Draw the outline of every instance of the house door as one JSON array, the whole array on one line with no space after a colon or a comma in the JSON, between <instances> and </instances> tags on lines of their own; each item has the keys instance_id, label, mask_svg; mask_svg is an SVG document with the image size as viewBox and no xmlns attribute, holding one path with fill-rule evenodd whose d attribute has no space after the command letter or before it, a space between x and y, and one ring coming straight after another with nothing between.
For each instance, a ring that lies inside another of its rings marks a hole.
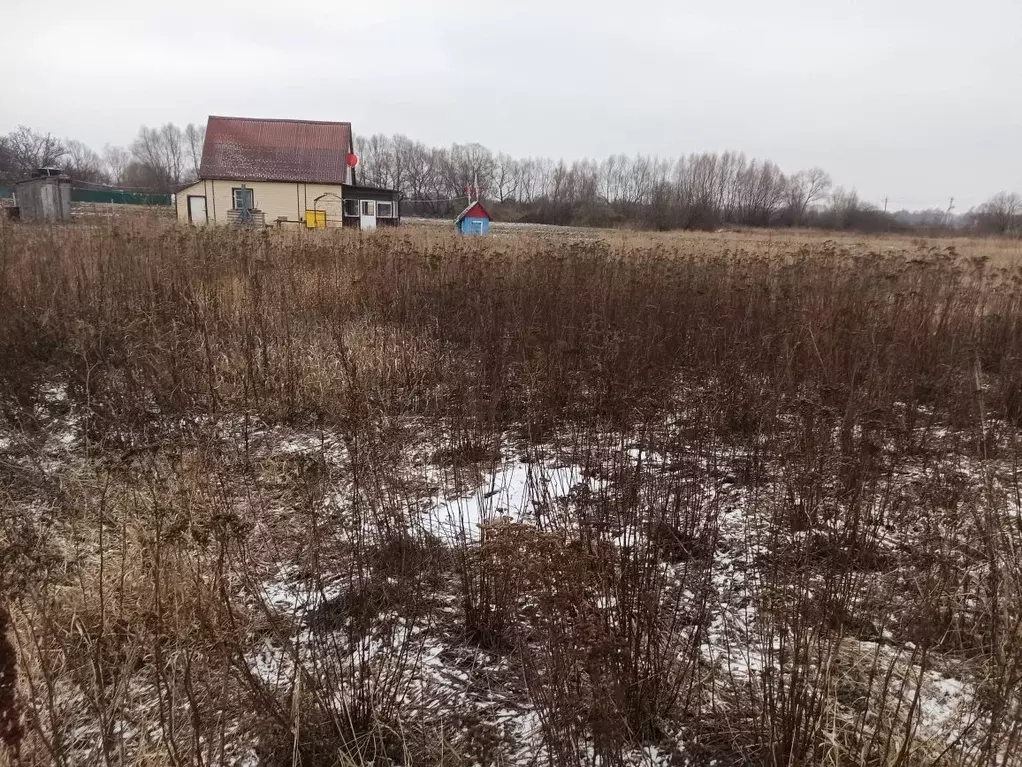
<instances>
[{"instance_id":1,"label":"house door","mask_svg":"<svg viewBox=\"0 0 1022 767\"><path fill-rule=\"evenodd\" d=\"M208 223L206 202L206 196L199 196L189 195L187 198L189 221L195 225L205 225Z\"/></svg>"},{"instance_id":2,"label":"house door","mask_svg":"<svg viewBox=\"0 0 1022 767\"><path fill-rule=\"evenodd\" d=\"M372 200L361 200L360 228L364 230L370 230L377 228L376 202Z\"/></svg>"}]
</instances>

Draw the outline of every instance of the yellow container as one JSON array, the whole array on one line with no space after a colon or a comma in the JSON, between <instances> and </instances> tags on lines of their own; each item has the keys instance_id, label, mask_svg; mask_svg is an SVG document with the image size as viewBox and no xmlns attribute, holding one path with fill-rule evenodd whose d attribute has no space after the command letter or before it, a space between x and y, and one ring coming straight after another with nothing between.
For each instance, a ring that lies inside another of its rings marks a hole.
<instances>
[{"instance_id":1,"label":"yellow container","mask_svg":"<svg viewBox=\"0 0 1022 767\"><path fill-rule=\"evenodd\" d=\"M306 210L305 219L307 228L314 229L326 229L326 210Z\"/></svg>"}]
</instances>

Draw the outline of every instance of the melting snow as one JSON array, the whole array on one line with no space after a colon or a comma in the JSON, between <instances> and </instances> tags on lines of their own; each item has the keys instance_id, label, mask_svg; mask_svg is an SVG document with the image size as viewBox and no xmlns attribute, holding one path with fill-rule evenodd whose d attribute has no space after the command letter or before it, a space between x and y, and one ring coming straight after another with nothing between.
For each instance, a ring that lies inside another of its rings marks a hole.
<instances>
[{"instance_id":1,"label":"melting snow","mask_svg":"<svg viewBox=\"0 0 1022 767\"><path fill-rule=\"evenodd\" d=\"M423 513L421 522L424 529L446 543L477 540L481 524L507 517L516 522L533 522L541 525L545 509L556 499L567 497L574 489L584 487L596 491L604 484L600 480L584 477L581 469L576 466L549 468L539 464L519 462L507 465L495 472L487 474L483 482L468 495L451 499L440 497L435 498L430 508Z\"/></svg>"},{"instance_id":2,"label":"melting snow","mask_svg":"<svg viewBox=\"0 0 1022 767\"><path fill-rule=\"evenodd\" d=\"M973 702L975 693L972 686L958 679L942 676L935 672L928 672L923 675L922 689L919 700L919 734L929 738L943 737L951 741L960 734L965 726L966 713Z\"/></svg>"},{"instance_id":3,"label":"melting snow","mask_svg":"<svg viewBox=\"0 0 1022 767\"><path fill-rule=\"evenodd\" d=\"M298 617L309 611L317 608L324 602L339 596L342 592L342 587L338 584L317 586L313 581L301 581L296 578L297 568L287 567L281 569L275 579L265 582L260 589L260 597L267 606L277 611Z\"/></svg>"}]
</instances>

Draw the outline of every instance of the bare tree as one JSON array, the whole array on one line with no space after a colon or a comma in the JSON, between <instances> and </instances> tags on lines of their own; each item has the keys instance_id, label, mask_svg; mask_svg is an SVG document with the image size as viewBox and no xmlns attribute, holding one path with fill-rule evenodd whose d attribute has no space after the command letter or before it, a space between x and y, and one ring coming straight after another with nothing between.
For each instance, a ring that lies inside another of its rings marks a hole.
<instances>
[{"instance_id":1,"label":"bare tree","mask_svg":"<svg viewBox=\"0 0 1022 767\"><path fill-rule=\"evenodd\" d=\"M833 219L832 225L836 228L844 228L857 213L861 205L857 192L853 190L848 191L841 187L837 187L830 196L830 204L829 211Z\"/></svg>"},{"instance_id":2,"label":"bare tree","mask_svg":"<svg viewBox=\"0 0 1022 767\"><path fill-rule=\"evenodd\" d=\"M998 234L1004 234L1022 231L1022 197L1015 193L999 192L970 214L976 226L983 231Z\"/></svg>"},{"instance_id":3,"label":"bare tree","mask_svg":"<svg viewBox=\"0 0 1022 767\"><path fill-rule=\"evenodd\" d=\"M188 159L190 164L188 176L188 180L194 180L199 178L200 169L206 129L205 126L190 123L185 127L184 136L187 146L187 151Z\"/></svg>"},{"instance_id":4,"label":"bare tree","mask_svg":"<svg viewBox=\"0 0 1022 767\"><path fill-rule=\"evenodd\" d=\"M9 145L7 136L0 134L0 183L12 183L15 179L15 162L13 152Z\"/></svg>"},{"instance_id":5,"label":"bare tree","mask_svg":"<svg viewBox=\"0 0 1022 767\"><path fill-rule=\"evenodd\" d=\"M501 153L496 156L493 174L493 184L491 192L491 196L496 198L501 203L512 201L516 198L518 177L516 160L509 155Z\"/></svg>"},{"instance_id":6,"label":"bare tree","mask_svg":"<svg viewBox=\"0 0 1022 767\"><path fill-rule=\"evenodd\" d=\"M411 211L423 211L431 213L438 213L439 205L430 201L435 187L435 171L433 159L433 152L423 144L416 142L409 148L408 153L405 185L402 189L411 201Z\"/></svg>"},{"instance_id":7,"label":"bare tree","mask_svg":"<svg viewBox=\"0 0 1022 767\"><path fill-rule=\"evenodd\" d=\"M5 137L3 141L4 150L2 159L4 163L0 168L0 174L8 181L14 181L28 176L37 168L59 166L66 155L67 151L62 141L49 133L43 134L25 126L20 126Z\"/></svg>"},{"instance_id":8,"label":"bare tree","mask_svg":"<svg viewBox=\"0 0 1022 767\"><path fill-rule=\"evenodd\" d=\"M129 188L138 189L161 190L166 188L166 182L163 173L150 165L132 159L125 167L121 175L119 183Z\"/></svg>"},{"instance_id":9,"label":"bare tree","mask_svg":"<svg viewBox=\"0 0 1022 767\"><path fill-rule=\"evenodd\" d=\"M483 195L491 192L493 174L495 166L495 160L490 150L478 143L456 144L451 147L446 177L450 197L462 196L467 186L473 188L477 182Z\"/></svg>"},{"instance_id":10,"label":"bare tree","mask_svg":"<svg viewBox=\"0 0 1022 767\"><path fill-rule=\"evenodd\" d=\"M808 170L799 171L789 179L788 194L788 205L792 215L792 222L797 225L802 222L808 208L826 198L832 186L832 181L829 175L819 167L815 167Z\"/></svg>"},{"instance_id":11,"label":"bare tree","mask_svg":"<svg viewBox=\"0 0 1022 767\"><path fill-rule=\"evenodd\" d=\"M162 149L162 142L159 130L142 126L136 138L129 147L135 162L152 169L160 185L168 182L168 174Z\"/></svg>"},{"instance_id":12,"label":"bare tree","mask_svg":"<svg viewBox=\"0 0 1022 767\"><path fill-rule=\"evenodd\" d=\"M104 161L97 153L81 141L69 140L66 144L67 153L64 165L64 171L75 181L98 183L107 183L109 178L104 167Z\"/></svg>"},{"instance_id":13,"label":"bare tree","mask_svg":"<svg viewBox=\"0 0 1022 767\"><path fill-rule=\"evenodd\" d=\"M184 136L180 128L171 123L167 123L160 130L163 145L171 181L176 184L182 180L183 175L185 148Z\"/></svg>"},{"instance_id":14,"label":"bare tree","mask_svg":"<svg viewBox=\"0 0 1022 767\"><path fill-rule=\"evenodd\" d=\"M106 164L110 178L115 183L121 184L125 183L124 178L125 172L132 159L131 153L123 147L108 144L104 147L103 154L103 158Z\"/></svg>"},{"instance_id":15,"label":"bare tree","mask_svg":"<svg viewBox=\"0 0 1022 767\"><path fill-rule=\"evenodd\" d=\"M392 137L390 150L392 157L391 164L392 172L390 189L403 190L407 186L413 163L415 162L416 146L414 142L406 136L399 134Z\"/></svg>"},{"instance_id":16,"label":"bare tree","mask_svg":"<svg viewBox=\"0 0 1022 767\"><path fill-rule=\"evenodd\" d=\"M181 182L185 151L185 140L183 131L172 123L168 123L160 128L141 127L137 136L130 148L133 156L137 162L151 169L151 173L147 175L157 182L153 185L163 191L170 191Z\"/></svg>"},{"instance_id":17,"label":"bare tree","mask_svg":"<svg viewBox=\"0 0 1022 767\"><path fill-rule=\"evenodd\" d=\"M359 158L359 170L362 183L370 186L381 187L391 187L394 169L393 144L390 138L382 134L374 134L367 137L357 136L355 142L357 154Z\"/></svg>"},{"instance_id":18,"label":"bare tree","mask_svg":"<svg viewBox=\"0 0 1022 767\"><path fill-rule=\"evenodd\" d=\"M600 190L601 196L606 204L610 205L621 200L624 195L624 180L628 175L631 164L631 159L624 155L611 155L601 163L600 174Z\"/></svg>"}]
</instances>

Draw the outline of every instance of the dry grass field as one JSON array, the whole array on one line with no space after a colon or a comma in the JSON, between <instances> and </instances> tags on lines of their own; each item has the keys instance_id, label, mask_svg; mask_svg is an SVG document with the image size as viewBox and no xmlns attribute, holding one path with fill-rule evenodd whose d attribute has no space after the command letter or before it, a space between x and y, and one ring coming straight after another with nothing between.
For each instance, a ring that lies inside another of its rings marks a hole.
<instances>
[{"instance_id":1,"label":"dry grass field","mask_svg":"<svg viewBox=\"0 0 1022 767\"><path fill-rule=\"evenodd\" d=\"M0 225L0 765L769 765L1007 767L1022 765L1022 256L1018 241L848 237L808 233L655 234L498 229L492 238L460 239L440 228L410 227L380 233L193 231L142 220L52 228Z\"/></svg>"}]
</instances>

